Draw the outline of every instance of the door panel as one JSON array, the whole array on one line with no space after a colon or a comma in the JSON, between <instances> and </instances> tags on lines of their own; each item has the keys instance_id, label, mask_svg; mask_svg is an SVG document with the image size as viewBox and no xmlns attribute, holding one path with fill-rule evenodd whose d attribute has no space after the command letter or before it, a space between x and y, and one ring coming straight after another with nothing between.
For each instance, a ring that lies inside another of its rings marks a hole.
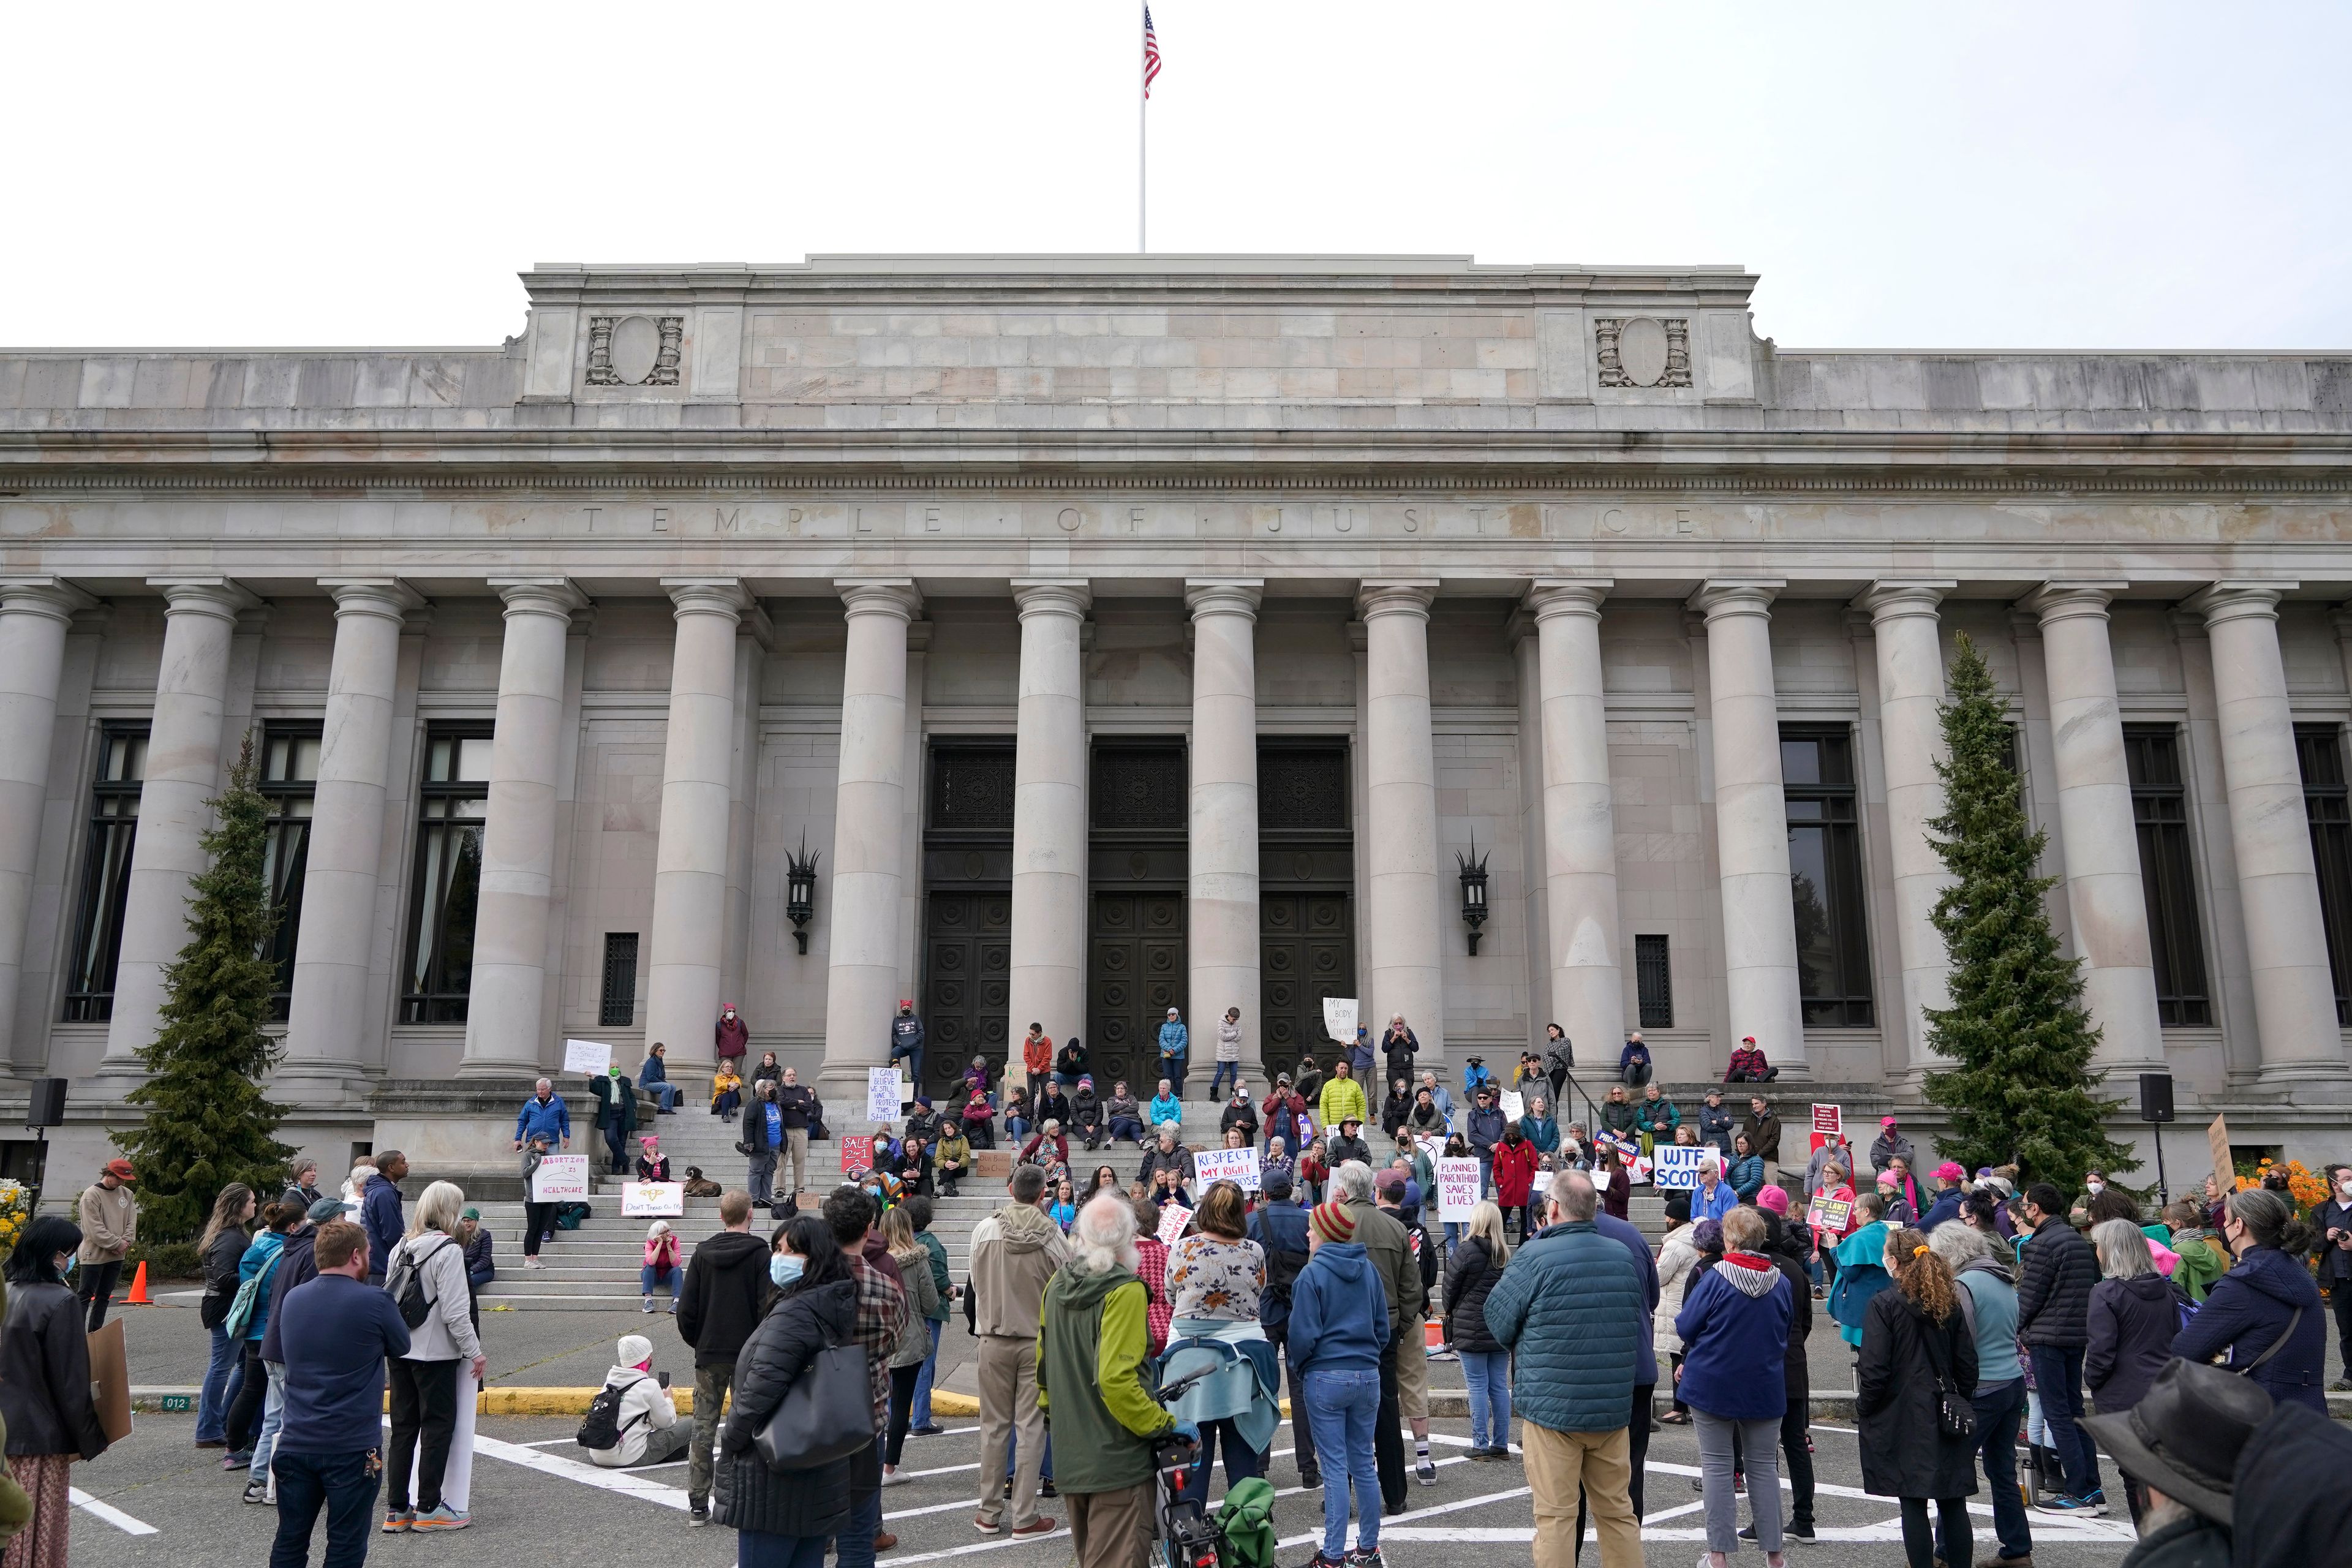
<instances>
[{"instance_id":1,"label":"door panel","mask_svg":"<svg viewBox=\"0 0 2352 1568\"><path fill-rule=\"evenodd\" d=\"M1261 995L1264 1058L1269 1071L1289 1071L1304 1053L1326 1058L1333 1047L1324 1027L1322 1005L1325 998L1356 995L1350 897L1343 893L1262 894Z\"/></svg>"},{"instance_id":2,"label":"door panel","mask_svg":"<svg viewBox=\"0 0 2352 1568\"><path fill-rule=\"evenodd\" d=\"M1117 893L1097 891L1093 897L1089 963L1092 1069L1098 1092L1108 1097L1114 1083L1124 1078L1139 1099L1150 1099L1158 1081L1157 1033L1168 1007L1176 1005L1192 1024L1186 995L1187 959L1183 896L1180 893ZM1202 1057L1197 1047L1187 1060Z\"/></svg>"},{"instance_id":3,"label":"door panel","mask_svg":"<svg viewBox=\"0 0 2352 1568\"><path fill-rule=\"evenodd\" d=\"M972 1056L987 1057L993 1072L1004 1062L1008 1045L1010 895L934 892L929 895L926 925L925 996L921 1012L929 1030L923 1088L941 1108L953 1101L940 1098L955 1088Z\"/></svg>"}]
</instances>

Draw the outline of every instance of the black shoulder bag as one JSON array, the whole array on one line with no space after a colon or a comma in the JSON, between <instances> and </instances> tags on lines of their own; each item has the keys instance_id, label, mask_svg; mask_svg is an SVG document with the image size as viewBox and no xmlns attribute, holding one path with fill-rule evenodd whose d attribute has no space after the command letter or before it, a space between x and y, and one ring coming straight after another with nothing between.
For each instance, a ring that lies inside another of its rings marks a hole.
<instances>
[{"instance_id":1,"label":"black shoulder bag","mask_svg":"<svg viewBox=\"0 0 2352 1568\"><path fill-rule=\"evenodd\" d=\"M1939 1435L1945 1438L1972 1441L1975 1436L1975 1420L1970 1393L1957 1390L1948 1356L1939 1353L1949 1326L1928 1321L1923 1331L1928 1356L1935 1377Z\"/></svg>"},{"instance_id":2,"label":"black shoulder bag","mask_svg":"<svg viewBox=\"0 0 2352 1568\"><path fill-rule=\"evenodd\" d=\"M759 1457L771 1472L789 1473L819 1468L845 1458L875 1443L876 1428L865 1346L856 1342L829 1342L812 1357L755 1438Z\"/></svg>"}]
</instances>

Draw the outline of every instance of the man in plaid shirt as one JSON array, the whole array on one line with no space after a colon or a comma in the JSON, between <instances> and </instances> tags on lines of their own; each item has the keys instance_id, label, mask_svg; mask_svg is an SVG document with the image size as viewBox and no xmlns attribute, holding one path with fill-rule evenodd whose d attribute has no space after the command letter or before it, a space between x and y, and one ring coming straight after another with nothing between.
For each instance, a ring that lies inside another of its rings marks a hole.
<instances>
[{"instance_id":1,"label":"man in plaid shirt","mask_svg":"<svg viewBox=\"0 0 2352 1568\"><path fill-rule=\"evenodd\" d=\"M871 1568L877 1552L896 1546L896 1537L883 1531L880 1490L881 1442L887 1425L890 1385L888 1361L905 1328L909 1309L900 1270L873 1231L877 1210L872 1198L859 1187L844 1184L827 1197L822 1209L828 1229L842 1252L857 1289L854 1335L866 1350L877 1431L875 1447L852 1459L852 1510L850 1521L835 1537L839 1568Z\"/></svg>"}]
</instances>

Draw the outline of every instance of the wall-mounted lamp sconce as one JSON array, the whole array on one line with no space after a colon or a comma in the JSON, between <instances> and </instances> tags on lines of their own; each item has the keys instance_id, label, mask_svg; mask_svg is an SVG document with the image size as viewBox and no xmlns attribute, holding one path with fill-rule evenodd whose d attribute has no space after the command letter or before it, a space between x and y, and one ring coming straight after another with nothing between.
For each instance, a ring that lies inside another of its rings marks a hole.
<instances>
[{"instance_id":1,"label":"wall-mounted lamp sconce","mask_svg":"<svg viewBox=\"0 0 2352 1568\"><path fill-rule=\"evenodd\" d=\"M789 860L787 873L787 914L794 927L794 937L799 953L804 955L809 952L806 926L813 916L819 855L807 851L803 829L799 853Z\"/></svg>"},{"instance_id":2,"label":"wall-mounted lamp sconce","mask_svg":"<svg viewBox=\"0 0 2352 1568\"><path fill-rule=\"evenodd\" d=\"M1487 879L1486 860L1484 856L1475 859L1457 852L1457 861L1463 893L1462 917L1468 927L1468 955L1477 955L1482 926L1488 914L1486 889ZM1475 837L1470 847L1472 855L1475 854Z\"/></svg>"}]
</instances>

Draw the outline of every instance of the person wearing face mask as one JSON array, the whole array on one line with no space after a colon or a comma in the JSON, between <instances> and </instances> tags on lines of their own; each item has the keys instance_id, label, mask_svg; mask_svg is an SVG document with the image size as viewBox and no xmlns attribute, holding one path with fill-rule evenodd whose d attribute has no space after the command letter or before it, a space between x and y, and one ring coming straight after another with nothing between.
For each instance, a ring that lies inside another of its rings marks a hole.
<instances>
[{"instance_id":1,"label":"person wearing face mask","mask_svg":"<svg viewBox=\"0 0 2352 1568\"><path fill-rule=\"evenodd\" d=\"M92 1401L87 1336L79 1300L66 1282L84 1238L80 1227L57 1215L34 1217L5 1265L7 1296L5 1329L0 1329L0 1416L5 1420L9 1485L0 1492L0 1522L23 1526L9 1552L11 1559L29 1564L64 1564L68 1560L70 1463L96 1458L109 1447Z\"/></svg>"},{"instance_id":2,"label":"person wearing face mask","mask_svg":"<svg viewBox=\"0 0 2352 1568\"><path fill-rule=\"evenodd\" d=\"M847 1264L821 1215L803 1213L776 1231L767 1270L772 1291L767 1309L742 1348L719 1440L712 1518L739 1531L739 1563L781 1564L823 1560L824 1538L845 1532L851 1522L852 1459L847 1458L803 1469L774 1473L761 1459L755 1445L759 1434L818 1354L829 1346L855 1342L858 1291Z\"/></svg>"},{"instance_id":3,"label":"person wearing face mask","mask_svg":"<svg viewBox=\"0 0 2352 1568\"><path fill-rule=\"evenodd\" d=\"M2191 1362L2210 1361L2227 1350L2226 1367L2261 1383L2279 1403L2299 1402L2326 1415L2324 1384L2325 1332L2318 1290L2304 1263L2315 1239L2312 1229L2280 1195L2259 1188L2231 1194L2223 1205L2221 1236L2237 1259L2236 1265L2211 1286L2203 1307L2172 1342L2171 1354Z\"/></svg>"},{"instance_id":4,"label":"person wearing face mask","mask_svg":"<svg viewBox=\"0 0 2352 1568\"><path fill-rule=\"evenodd\" d=\"M736 1005L730 1003L725 1005L715 1027L715 1056L721 1066L738 1069L748 1054L749 1030Z\"/></svg>"},{"instance_id":5,"label":"person wearing face mask","mask_svg":"<svg viewBox=\"0 0 2352 1568\"><path fill-rule=\"evenodd\" d=\"M2341 1354L2347 1375L2338 1377L2331 1386L2339 1391L2352 1390L2352 1165L2335 1163L2326 1168L2332 1195L2313 1212L2310 1225L2320 1239L2315 1255L2318 1283L2329 1289Z\"/></svg>"},{"instance_id":6,"label":"person wearing face mask","mask_svg":"<svg viewBox=\"0 0 2352 1568\"><path fill-rule=\"evenodd\" d=\"M1525 1137L1518 1121L1509 1122L1492 1154L1492 1174L1496 1204L1506 1226L1516 1210L1518 1220L1518 1240L1526 1245L1534 1228L1529 1218L1533 1178L1538 1163L1538 1150Z\"/></svg>"}]
</instances>

